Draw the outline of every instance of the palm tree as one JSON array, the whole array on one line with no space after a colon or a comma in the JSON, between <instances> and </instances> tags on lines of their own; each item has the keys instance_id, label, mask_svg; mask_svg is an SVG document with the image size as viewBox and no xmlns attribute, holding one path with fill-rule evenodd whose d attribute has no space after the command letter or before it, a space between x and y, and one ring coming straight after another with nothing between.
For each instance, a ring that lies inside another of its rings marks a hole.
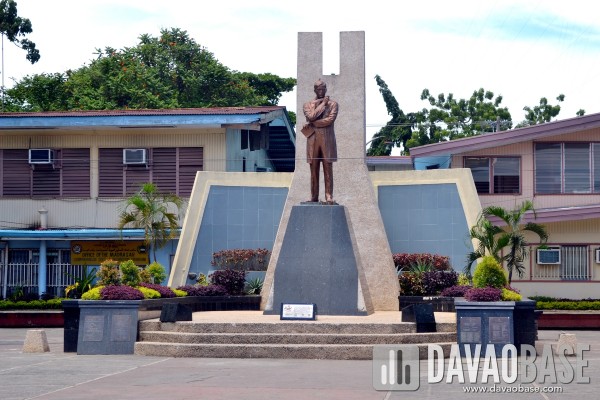
<instances>
[{"instance_id":1,"label":"palm tree","mask_svg":"<svg viewBox=\"0 0 600 400\"><path fill-rule=\"evenodd\" d=\"M499 263L502 263L501 251L508 243L508 238L503 236L496 240L496 236L504 232L503 228L493 225L482 213L478 219L476 225L472 227L469 232L471 239L476 239L478 243L477 249L467 255L467 263L463 272L470 278L471 276L471 265L477 260L487 255L493 256Z\"/></svg>"},{"instance_id":2,"label":"palm tree","mask_svg":"<svg viewBox=\"0 0 600 400\"><path fill-rule=\"evenodd\" d=\"M525 233L530 232L535 233L540 239L540 243L545 243L548 239L548 235L544 226L536 223L530 222L523 224L522 219L525 213L532 211L535 218L535 210L532 202L528 200L513 210L508 211L501 207L497 206L491 206L487 207L482 211L482 215L489 220L490 217L495 217L503 221L506 225L501 227L502 231L497 241L497 246L504 244L500 249L507 246L509 249L508 254L504 256L501 260L506 262L506 266L509 274L508 279L509 284L511 283L513 270L516 270L520 278L524 272L523 260L527 257L529 243L525 240Z\"/></svg>"},{"instance_id":3,"label":"palm tree","mask_svg":"<svg viewBox=\"0 0 600 400\"><path fill-rule=\"evenodd\" d=\"M178 213L183 204L183 202L181 198L173 194L160 193L155 185L151 183L144 183L138 192L127 199L124 207L119 217L118 229L122 230L127 226L134 228L143 228L145 237L144 241L147 247L152 248L153 260L156 261L156 249L162 247L168 243L168 241L177 237L177 232L179 216ZM177 212L172 212L173 207L177 209Z\"/></svg>"}]
</instances>

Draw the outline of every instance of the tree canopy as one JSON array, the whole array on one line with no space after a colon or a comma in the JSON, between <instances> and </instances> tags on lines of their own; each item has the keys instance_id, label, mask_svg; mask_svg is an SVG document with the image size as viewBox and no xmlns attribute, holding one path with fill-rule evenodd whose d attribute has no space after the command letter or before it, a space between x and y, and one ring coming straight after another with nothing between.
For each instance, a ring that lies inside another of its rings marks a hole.
<instances>
[{"instance_id":1,"label":"tree canopy","mask_svg":"<svg viewBox=\"0 0 600 400\"><path fill-rule=\"evenodd\" d=\"M51 73L27 76L5 92L7 96L5 109L16 111L93 110L112 109L141 109L276 105L283 92L290 92L296 84L295 78L283 78L269 73L257 74L232 70L218 61L213 54L199 44L184 31L177 28L161 29L160 36L154 37L148 34L140 35L138 45L120 50L109 47L97 50L97 57L78 69L57 73Z\"/></svg>"},{"instance_id":2,"label":"tree canopy","mask_svg":"<svg viewBox=\"0 0 600 400\"><path fill-rule=\"evenodd\" d=\"M420 99L427 102L428 106L413 112L404 112L385 82L380 76L376 74L375 78L391 119L373 137L367 155L373 156L390 155L393 147L400 147L402 154L409 154L410 148L429 144L477 135L487 132L512 129L513 125L512 117L507 108L501 106L503 97L483 88L474 91L468 99L456 99L453 93L432 95L428 89L423 89ZM558 115L560 111L560 105L550 105L546 98L540 98L540 106L524 107L525 120L516 127L522 127L547 122ZM561 94L556 98L560 102L564 101L565 96ZM585 110L579 110L577 116L584 115Z\"/></svg>"},{"instance_id":3,"label":"tree canopy","mask_svg":"<svg viewBox=\"0 0 600 400\"><path fill-rule=\"evenodd\" d=\"M35 43L25 38L26 35L32 33L32 25L30 20L26 18L18 17L17 4L14 0L0 0L0 34L5 37L11 42L27 52L26 59L32 63L36 63L40 58L40 54L36 47Z\"/></svg>"}]
</instances>

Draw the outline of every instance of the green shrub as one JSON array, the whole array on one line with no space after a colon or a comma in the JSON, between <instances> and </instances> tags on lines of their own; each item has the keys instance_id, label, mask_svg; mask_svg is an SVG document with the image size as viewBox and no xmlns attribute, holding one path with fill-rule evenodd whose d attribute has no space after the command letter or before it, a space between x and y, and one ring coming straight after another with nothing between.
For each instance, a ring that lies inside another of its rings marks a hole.
<instances>
[{"instance_id":1,"label":"green shrub","mask_svg":"<svg viewBox=\"0 0 600 400\"><path fill-rule=\"evenodd\" d=\"M408 271L414 273L420 274L421 273L428 272L434 270L433 264L430 263L426 261L420 260L419 260L414 263L410 264Z\"/></svg>"},{"instance_id":2,"label":"green shrub","mask_svg":"<svg viewBox=\"0 0 600 400\"><path fill-rule=\"evenodd\" d=\"M160 293L156 290L141 286L135 287L143 293L145 299L152 299L161 298L161 297Z\"/></svg>"},{"instance_id":3,"label":"green shrub","mask_svg":"<svg viewBox=\"0 0 600 400\"><path fill-rule=\"evenodd\" d=\"M81 299L84 300L100 300L101 296L100 292L101 290L104 286L100 285L102 286L97 286L91 289L82 295Z\"/></svg>"},{"instance_id":4,"label":"green shrub","mask_svg":"<svg viewBox=\"0 0 600 400\"><path fill-rule=\"evenodd\" d=\"M507 285L507 278L503 269L496 259L492 256L485 256L477 266L473 275L473 286L476 288L483 288L488 287L501 288Z\"/></svg>"},{"instance_id":5,"label":"green shrub","mask_svg":"<svg viewBox=\"0 0 600 400\"><path fill-rule=\"evenodd\" d=\"M547 296L529 296L527 297L531 300L535 300L539 302L547 302L559 300L558 298Z\"/></svg>"},{"instance_id":6,"label":"green shrub","mask_svg":"<svg viewBox=\"0 0 600 400\"><path fill-rule=\"evenodd\" d=\"M129 286L134 287L138 286L141 280L140 275L139 267L135 263L135 262L131 260L127 260L120 264L120 268L122 279L122 283Z\"/></svg>"},{"instance_id":7,"label":"green shrub","mask_svg":"<svg viewBox=\"0 0 600 400\"><path fill-rule=\"evenodd\" d=\"M65 288L65 296L68 298L78 299L83 294L89 290L93 287L93 283L96 277L96 273L97 269L93 268L90 272L86 266L83 277L75 277L71 274L67 273L65 274L70 277L75 278L75 283Z\"/></svg>"},{"instance_id":8,"label":"green shrub","mask_svg":"<svg viewBox=\"0 0 600 400\"><path fill-rule=\"evenodd\" d=\"M469 277L464 273L460 273L458 277L457 285L462 286L469 286L471 285L471 281Z\"/></svg>"},{"instance_id":9,"label":"green shrub","mask_svg":"<svg viewBox=\"0 0 600 400\"><path fill-rule=\"evenodd\" d=\"M152 284L153 282L152 276L150 274L147 269L143 269L141 270L140 271L140 279L141 283Z\"/></svg>"},{"instance_id":10,"label":"green shrub","mask_svg":"<svg viewBox=\"0 0 600 400\"><path fill-rule=\"evenodd\" d=\"M230 269L246 271L265 271L268 265L270 251L262 248L256 249L228 249L219 251L213 253L213 258L211 262L211 265L220 269Z\"/></svg>"},{"instance_id":11,"label":"green shrub","mask_svg":"<svg viewBox=\"0 0 600 400\"><path fill-rule=\"evenodd\" d=\"M522 300L522 296L518 293L513 291L506 288L502 288L502 300L505 301L520 301Z\"/></svg>"},{"instance_id":12,"label":"green shrub","mask_svg":"<svg viewBox=\"0 0 600 400\"><path fill-rule=\"evenodd\" d=\"M412 264L429 264L436 270L442 270L447 271L452 270L448 256L444 256L426 253L396 253L392 255L395 266L398 272L410 270Z\"/></svg>"},{"instance_id":13,"label":"green shrub","mask_svg":"<svg viewBox=\"0 0 600 400\"><path fill-rule=\"evenodd\" d=\"M250 280L246 282L245 289L245 293L251 295L257 295L261 293L262 288L263 284L263 280L259 277Z\"/></svg>"},{"instance_id":14,"label":"green shrub","mask_svg":"<svg viewBox=\"0 0 600 400\"><path fill-rule=\"evenodd\" d=\"M206 274L200 273L196 281L198 285L203 286L208 286L209 284Z\"/></svg>"},{"instance_id":15,"label":"green shrub","mask_svg":"<svg viewBox=\"0 0 600 400\"><path fill-rule=\"evenodd\" d=\"M400 294L405 296L410 295L414 295L419 296L425 294L425 289L422 282L422 274L410 273L411 272L407 272L399 274L398 276L400 287Z\"/></svg>"},{"instance_id":16,"label":"green shrub","mask_svg":"<svg viewBox=\"0 0 600 400\"><path fill-rule=\"evenodd\" d=\"M146 267L146 269L152 278L152 282L148 282L150 283L161 284L166 278L166 271L164 266L159 263L155 261Z\"/></svg>"},{"instance_id":17,"label":"green shrub","mask_svg":"<svg viewBox=\"0 0 600 400\"><path fill-rule=\"evenodd\" d=\"M121 284L121 278L119 270L119 262L109 259L104 261L100 264L100 268L96 275L98 279L98 284L102 286L111 285L117 285Z\"/></svg>"},{"instance_id":18,"label":"green shrub","mask_svg":"<svg viewBox=\"0 0 600 400\"><path fill-rule=\"evenodd\" d=\"M172 289L174 293L175 293L177 297L183 297L187 296L187 292L186 292L182 290L176 289Z\"/></svg>"},{"instance_id":19,"label":"green shrub","mask_svg":"<svg viewBox=\"0 0 600 400\"><path fill-rule=\"evenodd\" d=\"M242 271L227 269L225 270L217 270L210 274L209 278L213 285L221 286L226 289L226 294L231 295L238 295L243 293L245 285L246 271Z\"/></svg>"}]
</instances>

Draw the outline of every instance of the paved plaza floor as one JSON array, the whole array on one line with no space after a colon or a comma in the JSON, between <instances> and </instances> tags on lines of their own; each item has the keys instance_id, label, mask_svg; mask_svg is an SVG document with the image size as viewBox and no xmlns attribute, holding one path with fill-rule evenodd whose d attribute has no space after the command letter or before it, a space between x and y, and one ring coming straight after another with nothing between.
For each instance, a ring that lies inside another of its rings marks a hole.
<instances>
[{"instance_id":1,"label":"paved plaza floor","mask_svg":"<svg viewBox=\"0 0 600 400\"><path fill-rule=\"evenodd\" d=\"M545 382L501 384L497 385L521 391L516 393L489 393L494 384L479 383L471 385L456 383L428 383L428 361L420 361L420 388L415 391L376 391L373 387L373 361L302 360L292 359L229 359L149 357L133 355L118 355L86 356L63 352L63 330L59 328L45 328L51 352L44 353L23 353L22 349L27 329L0 329L0 400L33 399L55 400L114 399L174 400L183 399L278 399L362 399L460 399L511 396L510 399L567 399L596 398L600 390L600 331L566 331L576 335L579 344L590 344L591 350L585 353L584 361L590 366L583 368L584 376L590 377L590 384L572 383L565 384ZM540 330L539 340L550 342L557 340L560 331ZM466 387L485 387L488 393L466 393ZM538 390L540 393L524 393L526 390Z\"/></svg>"}]
</instances>

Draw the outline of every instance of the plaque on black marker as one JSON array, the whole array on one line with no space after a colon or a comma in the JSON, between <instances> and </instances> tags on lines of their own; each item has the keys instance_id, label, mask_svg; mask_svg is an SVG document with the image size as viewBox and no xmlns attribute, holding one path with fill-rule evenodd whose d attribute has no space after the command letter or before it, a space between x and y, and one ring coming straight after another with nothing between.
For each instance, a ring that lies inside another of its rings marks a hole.
<instances>
[{"instance_id":1,"label":"plaque on black marker","mask_svg":"<svg viewBox=\"0 0 600 400\"><path fill-rule=\"evenodd\" d=\"M100 342L103 340L104 326L104 315L85 315L83 323L83 342Z\"/></svg>"},{"instance_id":2,"label":"plaque on black marker","mask_svg":"<svg viewBox=\"0 0 600 400\"><path fill-rule=\"evenodd\" d=\"M460 343L481 343L481 317L460 317Z\"/></svg>"},{"instance_id":3,"label":"plaque on black marker","mask_svg":"<svg viewBox=\"0 0 600 400\"><path fill-rule=\"evenodd\" d=\"M489 325L489 343L510 343L510 317L489 317L488 321Z\"/></svg>"},{"instance_id":4,"label":"plaque on black marker","mask_svg":"<svg viewBox=\"0 0 600 400\"><path fill-rule=\"evenodd\" d=\"M126 342L131 340L131 315L112 315L111 341L116 342Z\"/></svg>"}]
</instances>

